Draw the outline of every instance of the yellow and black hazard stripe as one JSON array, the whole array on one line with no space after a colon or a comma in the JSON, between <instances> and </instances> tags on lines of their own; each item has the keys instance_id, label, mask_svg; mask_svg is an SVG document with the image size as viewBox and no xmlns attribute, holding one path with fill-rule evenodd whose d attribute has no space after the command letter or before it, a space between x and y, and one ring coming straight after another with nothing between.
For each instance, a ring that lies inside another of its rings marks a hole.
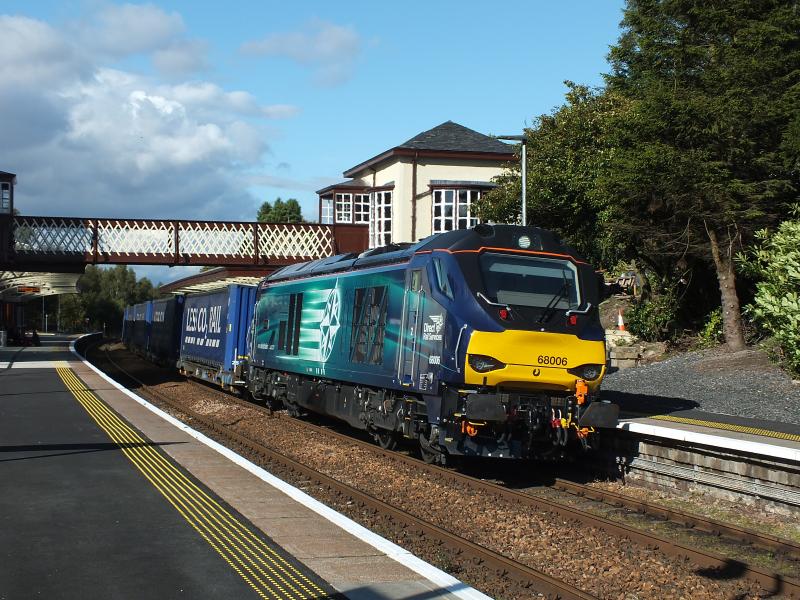
<instances>
[{"instance_id":1,"label":"yellow and black hazard stripe","mask_svg":"<svg viewBox=\"0 0 800 600\"><path fill-rule=\"evenodd\" d=\"M747 434L796 442L800 442L800 435L784 432L780 432L767 429L721 422L670 415L650 415L639 413L629 413L632 415L657 420L698 426L708 428Z\"/></svg>"},{"instance_id":2,"label":"yellow and black hazard stripe","mask_svg":"<svg viewBox=\"0 0 800 600\"><path fill-rule=\"evenodd\" d=\"M196 484L87 388L69 368L56 368L59 376L73 395L98 425L120 448L142 474L250 587L262 598L280 600L309 600L329 597L329 593L258 536L246 525Z\"/></svg>"}]
</instances>

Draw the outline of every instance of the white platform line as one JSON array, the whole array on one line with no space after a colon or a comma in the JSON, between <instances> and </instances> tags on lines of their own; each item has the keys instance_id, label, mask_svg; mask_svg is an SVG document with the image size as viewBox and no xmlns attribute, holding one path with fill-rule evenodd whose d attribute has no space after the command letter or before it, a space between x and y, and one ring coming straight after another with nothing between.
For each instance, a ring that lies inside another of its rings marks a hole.
<instances>
[{"instance_id":1,"label":"white platform line","mask_svg":"<svg viewBox=\"0 0 800 600\"><path fill-rule=\"evenodd\" d=\"M373 547L439 587L443 593L448 593L465 600L492 600L491 598L414 555L407 550L373 532L315 499L299 489L280 479L255 464L168 414L118 383L93 365L82 358L75 348L75 343L86 335L70 343L70 351L77 356L81 362L117 389L155 414L222 455L301 504L340 527L350 534Z\"/></svg>"},{"instance_id":2,"label":"white platform line","mask_svg":"<svg viewBox=\"0 0 800 600\"><path fill-rule=\"evenodd\" d=\"M698 444L736 451L759 455L769 458L776 458L800 462L800 450L777 445L734 438L674 428L655 425L633 421L622 421L617 427L623 430L638 434Z\"/></svg>"},{"instance_id":3,"label":"white platform line","mask_svg":"<svg viewBox=\"0 0 800 600\"><path fill-rule=\"evenodd\" d=\"M0 370L5 369L48 369L59 368L68 366L68 361L60 360L55 361L5 361L7 362L0 361Z\"/></svg>"}]
</instances>

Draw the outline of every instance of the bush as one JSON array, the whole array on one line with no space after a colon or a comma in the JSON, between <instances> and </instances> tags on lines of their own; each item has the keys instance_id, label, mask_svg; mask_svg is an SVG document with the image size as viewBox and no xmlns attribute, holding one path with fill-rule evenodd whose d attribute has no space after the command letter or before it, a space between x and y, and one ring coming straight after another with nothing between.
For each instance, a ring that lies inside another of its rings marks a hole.
<instances>
[{"instance_id":1,"label":"bush","mask_svg":"<svg viewBox=\"0 0 800 600\"><path fill-rule=\"evenodd\" d=\"M757 324L773 337L779 346L781 358L788 368L796 374L800 374L800 220L783 222L776 232L770 235L766 230L758 232L756 247L747 255L740 258L746 271L759 278L753 304L748 307L748 311L753 317Z\"/></svg>"},{"instance_id":2,"label":"bush","mask_svg":"<svg viewBox=\"0 0 800 600\"><path fill-rule=\"evenodd\" d=\"M723 324L722 310L719 308L710 313L702 329L699 333L698 347L702 348L710 348L718 345L724 341Z\"/></svg>"},{"instance_id":3,"label":"bush","mask_svg":"<svg viewBox=\"0 0 800 600\"><path fill-rule=\"evenodd\" d=\"M630 332L646 341L663 341L670 339L673 335L678 312L678 301L675 289L671 287L661 292L635 304L627 314L627 327Z\"/></svg>"}]
</instances>

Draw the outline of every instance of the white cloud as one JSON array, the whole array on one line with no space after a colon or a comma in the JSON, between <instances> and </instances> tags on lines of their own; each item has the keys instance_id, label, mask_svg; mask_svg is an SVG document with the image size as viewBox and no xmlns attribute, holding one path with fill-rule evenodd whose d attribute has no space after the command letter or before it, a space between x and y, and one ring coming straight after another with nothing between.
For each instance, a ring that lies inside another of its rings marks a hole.
<instances>
[{"instance_id":1,"label":"white cloud","mask_svg":"<svg viewBox=\"0 0 800 600\"><path fill-rule=\"evenodd\" d=\"M185 27L181 16L175 12L168 14L160 8L151 4L140 5L124 4L107 6L100 11L84 30L88 42L94 49L117 56L145 53L167 47L179 35L183 33Z\"/></svg>"},{"instance_id":2,"label":"white cloud","mask_svg":"<svg viewBox=\"0 0 800 600\"><path fill-rule=\"evenodd\" d=\"M301 31L271 34L260 40L246 42L241 47L241 52L247 55L258 56L283 57L312 69L316 83L327 86L337 85L347 80L351 75L356 60L361 53L362 41L359 35L352 26L344 26L320 20L313 20Z\"/></svg>"},{"instance_id":3,"label":"white cloud","mask_svg":"<svg viewBox=\"0 0 800 600\"><path fill-rule=\"evenodd\" d=\"M46 23L25 17L0 15L0 57L0 85L6 89L34 86L52 89L65 82L89 76L92 70L90 62L84 58L78 48L69 42L66 37Z\"/></svg>"},{"instance_id":4,"label":"white cloud","mask_svg":"<svg viewBox=\"0 0 800 600\"><path fill-rule=\"evenodd\" d=\"M147 52L162 70L175 75L198 66L178 56L183 50L191 54L192 43L183 39L183 23L178 14L168 14L150 5L140 6L109 7L90 23L106 32L92 40L27 17L0 16L0 57L0 137L0 169L18 173L16 205L25 214L84 216L220 219L252 219L256 199L248 190L247 175L261 168L267 148L264 119L291 116L298 110L290 105L263 105L251 94L242 90L226 90L209 81L176 82L111 68L114 53ZM140 20L129 26L130 38L113 45L111 31L123 35L124 16Z\"/></svg>"},{"instance_id":5,"label":"white cloud","mask_svg":"<svg viewBox=\"0 0 800 600\"><path fill-rule=\"evenodd\" d=\"M153 54L153 65L163 74L175 77L207 70L208 64L206 59L207 43L199 40L179 40L164 48L156 50Z\"/></svg>"},{"instance_id":6,"label":"white cloud","mask_svg":"<svg viewBox=\"0 0 800 600\"><path fill-rule=\"evenodd\" d=\"M173 12L169 13L152 4L107 5L90 18L70 27L70 33L92 56L116 59L139 55L149 55L153 65L160 74L174 78L208 70L207 54L208 45L204 40L190 39L185 36L185 25L180 14Z\"/></svg>"},{"instance_id":7,"label":"white cloud","mask_svg":"<svg viewBox=\"0 0 800 600\"><path fill-rule=\"evenodd\" d=\"M300 111L297 107L285 104L269 105L260 105L257 100L252 94L240 90L227 92L215 84L208 82L190 82L173 86L172 95L183 103L194 107L200 110L227 110L244 116L263 117L276 119L287 118L297 115Z\"/></svg>"}]
</instances>

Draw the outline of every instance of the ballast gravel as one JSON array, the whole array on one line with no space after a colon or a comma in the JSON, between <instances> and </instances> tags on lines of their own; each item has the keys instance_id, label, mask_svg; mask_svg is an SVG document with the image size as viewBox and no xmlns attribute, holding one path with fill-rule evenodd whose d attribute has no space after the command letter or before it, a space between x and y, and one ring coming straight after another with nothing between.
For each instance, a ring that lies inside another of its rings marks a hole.
<instances>
[{"instance_id":1,"label":"ballast gravel","mask_svg":"<svg viewBox=\"0 0 800 600\"><path fill-rule=\"evenodd\" d=\"M564 520L552 514L536 512L492 495L450 484L404 463L393 461L342 440L309 435L309 430L300 423L284 415L270 417L253 409L231 403L219 392L173 380L153 387L190 408L213 418L256 440L324 473L438 525L570 583L599 598L630 599L674 599L763 598L761 590L749 582L702 577L689 561L667 556L655 548L645 547L596 529ZM486 582L488 589L495 589L502 581ZM506 597L520 600L531 595L510 594Z\"/></svg>"},{"instance_id":2,"label":"ballast gravel","mask_svg":"<svg viewBox=\"0 0 800 600\"><path fill-rule=\"evenodd\" d=\"M800 425L800 381L795 381L781 369L772 364L763 352L751 348L737 352L728 352L720 348L682 354L662 361L634 368L620 370L606 375L601 386L603 398L619 403L623 410L645 412L652 410L659 413L693 409L720 414Z\"/></svg>"}]
</instances>

